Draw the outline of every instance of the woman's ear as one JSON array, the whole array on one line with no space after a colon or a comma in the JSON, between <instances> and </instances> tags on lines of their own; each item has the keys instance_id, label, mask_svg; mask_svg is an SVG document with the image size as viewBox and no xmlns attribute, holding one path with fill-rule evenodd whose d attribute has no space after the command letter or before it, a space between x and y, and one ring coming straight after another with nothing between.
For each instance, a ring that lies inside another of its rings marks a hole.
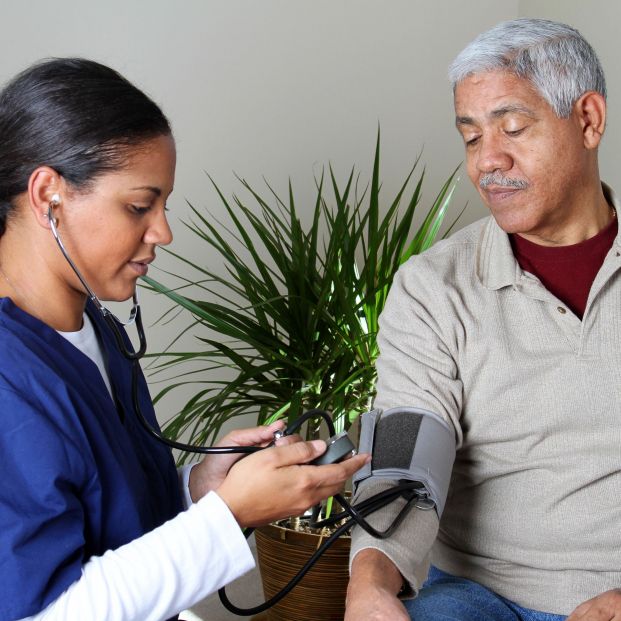
<instances>
[{"instance_id":1,"label":"woman's ear","mask_svg":"<svg viewBox=\"0 0 621 621\"><path fill-rule=\"evenodd\" d=\"M584 146L588 149L594 149L598 147L605 130L606 116L606 102L604 98L600 93L593 91L589 91L585 93L576 101L574 109L578 116L582 129Z\"/></svg>"},{"instance_id":2,"label":"woman's ear","mask_svg":"<svg viewBox=\"0 0 621 621\"><path fill-rule=\"evenodd\" d=\"M37 223L44 228L50 229L48 214L52 212L58 222L58 209L62 204L62 199L64 185L62 177L53 169L47 166L41 166L33 171L29 179L28 188L28 205Z\"/></svg>"}]
</instances>

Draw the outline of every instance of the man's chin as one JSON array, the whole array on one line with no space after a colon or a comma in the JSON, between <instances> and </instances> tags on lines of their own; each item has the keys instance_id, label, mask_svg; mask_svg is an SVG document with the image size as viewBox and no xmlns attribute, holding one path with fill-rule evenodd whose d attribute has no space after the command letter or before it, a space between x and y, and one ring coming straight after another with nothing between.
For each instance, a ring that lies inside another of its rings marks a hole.
<instances>
[{"instance_id":1,"label":"man's chin","mask_svg":"<svg viewBox=\"0 0 621 621\"><path fill-rule=\"evenodd\" d=\"M507 234L513 234L528 233L532 228L532 224L526 221L522 214L511 213L509 210L494 210L490 208L491 213L499 227Z\"/></svg>"}]
</instances>

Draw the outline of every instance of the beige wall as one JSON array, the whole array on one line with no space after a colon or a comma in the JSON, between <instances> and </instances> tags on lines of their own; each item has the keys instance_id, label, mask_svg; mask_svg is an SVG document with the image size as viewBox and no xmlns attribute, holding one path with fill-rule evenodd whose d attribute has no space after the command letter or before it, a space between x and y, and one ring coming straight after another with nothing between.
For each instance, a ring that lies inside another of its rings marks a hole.
<instances>
[{"instance_id":1,"label":"beige wall","mask_svg":"<svg viewBox=\"0 0 621 621\"><path fill-rule=\"evenodd\" d=\"M616 183L611 150L618 141L620 80L615 80L613 47L621 9L609 2L486 0L249 0L108 0L104 3L79 0L2 0L3 36L0 40L0 81L44 56L84 55L114 66L153 96L173 122L179 153L176 189L169 203L176 239L174 247L208 262L212 259L204 247L194 246L179 221L188 217L186 199L198 206L210 206L216 214L222 212L203 171L213 174L227 194L236 187L233 171L258 184L264 174L280 190L291 176L298 195L298 204L310 203L314 173L330 160L341 175L353 165L368 173L378 122L382 128L383 174L386 190L396 187L421 149L428 173L424 197L431 199L440 183L463 158L461 143L454 128L451 96L445 70L456 53L479 32L502 20L525 14L566 20L581 29L599 51L610 81L611 121L603 152L605 178ZM457 206L470 201L464 224L486 213L464 178L455 197ZM174 329L154 327L149 330L151 351L163 348ZM162 313L162 301L144 295L146 317L150 322Z\"/></svg>"}]
</instances>

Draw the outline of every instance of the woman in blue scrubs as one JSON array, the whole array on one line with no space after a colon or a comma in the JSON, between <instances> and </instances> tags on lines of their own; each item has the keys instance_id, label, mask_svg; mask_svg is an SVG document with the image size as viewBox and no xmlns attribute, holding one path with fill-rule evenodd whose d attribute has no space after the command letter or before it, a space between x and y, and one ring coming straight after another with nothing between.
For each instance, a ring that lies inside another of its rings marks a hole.
<instances>
[{"instance_id":1,"label":"woman in blue scrubs","mask_svg":"<svg viewBox=\"0 0 621 621\"><path fill-rule=\"evenodd\" d=\"M82 59L55 59L31 67L11 81L0 94L0 512L0 621L22 619L71 620L158 621L170 618L252 567L253 560L239 527L262 524L300 511L335 492L367 459L362 455L340 464L319 467L303 465L325 450L325 443L289 442L238 461L238 456L212 456L181 472L176 471L169 449L151 439L139 425L131 402L131 362L118 351L111 333L53 238L49 216L50 212L69 255L99 299L120 301L132 297L138 277L145 274L159 247L173 240L164 208L174 185L175 147L168 120L148 97L110 68ZM232 432L224 444L266 445L280 424ZM157 426L146 383L140 376L139 401L151 425Z\"/></svg>"}]
</instances>

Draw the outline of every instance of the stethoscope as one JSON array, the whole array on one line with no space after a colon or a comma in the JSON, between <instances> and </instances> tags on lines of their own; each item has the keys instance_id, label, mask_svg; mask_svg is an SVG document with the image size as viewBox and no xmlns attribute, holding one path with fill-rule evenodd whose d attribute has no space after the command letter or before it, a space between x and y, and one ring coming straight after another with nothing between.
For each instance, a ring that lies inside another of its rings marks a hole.
<instances>
[{"instance_id":1,"label":"stethoscope","mask_svg":"<svg viewBox=\"0 0 621 621\"><path fill-rule=\"evenodd\" d=\"M236 446L208 447L185 444L167 438L151 426L145 417L141 409L138 394L140 367L139 362L146 352L147 343L136 289L132 297L132 308L127 321L123 322L101 302L86 280L66 249L58 231L57 223L52 210L60 204L60 198L56 193L49 204L47 216L52 233L61 252L86 291L88 297L104 319L112 334L119 350L125 358L132 362L132 401L135 412L144 429L154 438L170 447L183 451L204 454L229 454L234 453L249 454L263 449L255 446L245 447ZM140 346L135 351L127 347L119 326L124 327L135 324Z\"/></svg>"},{"instance_id":2,"label":"stethoscope","mask_svg":"<svg viewBox=\"0 0 621 621\"><path fill-rule=\"evenodd\" d=\"M221 602L230 611L241 616L256 615L275 605L293 589L321 556L336 540L357 524L374 538L385 539L391 536L406 516L413 505L424 511L434 508L422 484L415 481L400 481L397 485L375 495L353 506L340 494L333 496L345 510L326 519L317 522L318 510L314 510L309 522L310 527L323 528L340 523L334 532L327 538L286 586L277 594L259 606L247 609L239 608L230 602L223 587L218 592ZM54 194L48 208L47 216L52 233L60 250L83 286L90 300L100 313L111 331L117 346L122 355L132 363L131 393L134 411L142 426L151 437L172 448L199 454L229 454L234 453L249 454L262 450L267 447L247 446L208 447L185 444L167 438L149 424L142 411L139 400L140 359L146 354L147 344L137 292L132 293L132 307L128 320L124 323L103 305L69 255L60 237L52 209L60 204L60 195ZM378 531L368 523L365 517L399 498L405 498L406 503L390 526L385 531ZM269 446L273 446L277 437L293 434L308 420L322 418L328 427L330 437L337 437L333 423L328 413L321 410L309 410L276 436ZM135 351L127 347L120 328L135 323L140 347ZM243 531L246 539L254 532L254 528Z\"/></svg>"}]
</instances>

